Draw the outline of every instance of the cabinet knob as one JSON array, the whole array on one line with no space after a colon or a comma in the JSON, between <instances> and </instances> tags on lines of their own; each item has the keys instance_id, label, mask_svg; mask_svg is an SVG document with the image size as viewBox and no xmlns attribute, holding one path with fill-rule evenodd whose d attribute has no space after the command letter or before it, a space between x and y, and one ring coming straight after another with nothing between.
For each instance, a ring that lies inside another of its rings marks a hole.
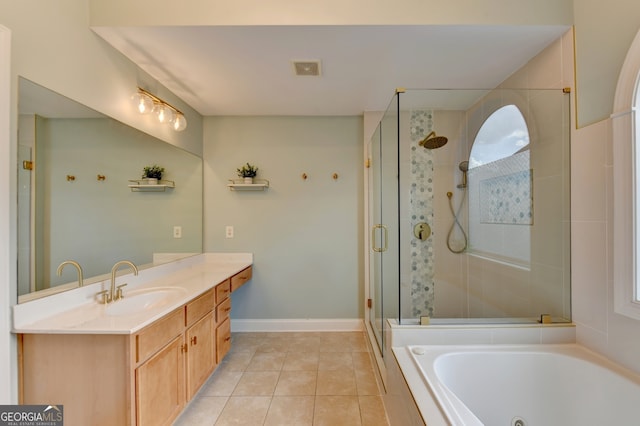
<instances>
[{"instance_id":1,"label":"cabinet knob","mask_svg":"<svg viewBox=\"0 0 640 426\"><path fill-rule=\"evenodd\" d=\"M231 339L231 337L227 337L223 340L226 342L230 341Z\"/></svg>"},{"instance_id":2,"label":"cabinet knob","mask_svg":"<svg viewBox=\"0 0 640 426\"><path fill-rule=\"evenodd\" d=\"M197 345L197 336L193 336L191 339L191 344L193 345Z\"/></svg>"},{"instance_id":3,"label":"cabinet knob","mask_svg":"<svg viewBox=\"0 0 640 426\"><path fill-rule=\"evenodd\" d=\"M184 353L188 351L188 345L186 344L182 345L181 346L181 352Z\"/></svg>"}]
</instances>

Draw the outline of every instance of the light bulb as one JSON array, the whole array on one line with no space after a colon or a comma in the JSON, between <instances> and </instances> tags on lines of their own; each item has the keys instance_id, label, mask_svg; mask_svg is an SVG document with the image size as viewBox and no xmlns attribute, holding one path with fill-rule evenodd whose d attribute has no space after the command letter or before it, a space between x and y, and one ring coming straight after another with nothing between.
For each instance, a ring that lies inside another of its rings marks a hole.
<instances>
[{"instance_id":1,"label":"light bulb","mask_svg":"<svg viewBox=\"0 0 640 426\"><path fill-rule=\"evenodd\" d=\"M181 113L177 113L174 121L172 124L174 130L179 132L185 130L187 126L187 121L183 114Z\"/></svg>"},{"instance_id":2,"label":"light bulb","mask_svg":"<svg viewBox=\"0 0 640 426\"><path fill-rule=\"evenodd\" d=\"M137 110L140 114L147 114L151 112L154 106L153 99L148 95L140 91L133 94L131 98L134 105Z\"/></svg>"},{"instance_id":3,"label":"light bulb","mask_svg":"<svg viewBox=\"0 0 640 426\"><path fill-rule=\"evenodd\" d=\"M172 123L175 119L175 113L173 109L164 104L156 104L154 109L157 116L159 122L164 124L168 124Z\"/></svg>"}]
</instances>

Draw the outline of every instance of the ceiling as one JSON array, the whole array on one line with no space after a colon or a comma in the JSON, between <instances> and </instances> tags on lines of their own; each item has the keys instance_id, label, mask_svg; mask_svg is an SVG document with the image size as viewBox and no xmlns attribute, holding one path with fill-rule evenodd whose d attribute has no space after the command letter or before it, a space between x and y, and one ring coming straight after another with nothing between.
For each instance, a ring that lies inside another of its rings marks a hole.
<instances>
[{"instance_id":1,"label":"ceiling","mask_svg":"<svg viewBox=\"0 0 640 426\"><path fill-rule=\"evenodd\" d=\"M365 111L384 111L397 88L494 88L567 30L566 26L442 26L237 26L93 27L94 31L150 75L204 116L223 115L360 115ZM295 76L292 63L296 60L321 61L321 77Z\"/></svg>"}]
</instances>

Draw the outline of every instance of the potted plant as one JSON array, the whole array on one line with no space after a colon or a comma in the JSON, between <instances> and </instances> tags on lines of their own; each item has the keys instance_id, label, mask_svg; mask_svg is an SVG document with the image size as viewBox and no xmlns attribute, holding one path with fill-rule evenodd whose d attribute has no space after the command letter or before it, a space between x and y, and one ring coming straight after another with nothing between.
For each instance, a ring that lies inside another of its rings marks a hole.
<instances>
[{"instance_id":1,"label":"potted plant","mask_svg":"<svg viewBox=\"0 0 640 426\"><path fill-rule=\"evenodd\" d=\"M254 166L249 163L246 163L246 165L244 165L240 168L237 169L237 175L240 177L244 178L244 182L245 184L249 184L253 183L253 179L257 174L258 168Z\"/></svg>"},{"instance_id":2,"label":"potted plant","mask_svg":"<svg viewBox=\"0 0 640 426\"><path fill-rule=\"evenodd\" d=\"M151 184L152 185L157 184L159 180L161 180L165 170L163 167L153 164L155 165L143 167L143 171L142 178L146 180L147 184Z\"/></svg>"}]
</instances>

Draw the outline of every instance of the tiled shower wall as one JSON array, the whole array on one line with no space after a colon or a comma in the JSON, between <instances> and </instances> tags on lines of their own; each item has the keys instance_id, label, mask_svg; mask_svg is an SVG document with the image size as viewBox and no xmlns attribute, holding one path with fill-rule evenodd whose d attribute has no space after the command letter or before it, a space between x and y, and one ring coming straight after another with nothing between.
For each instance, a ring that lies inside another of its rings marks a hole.
<instances>
[{"instance_id":1,"label":"tiled shower wall","mask_svg":"<svg viewBox=\"0 0 640 426\"><path fill-rule=\"evenodd\" d=\"M464 114L458 111L433 111L416 109L401 115L400 167L401 191L401 306L403 319L416 320L421 316L442 316L437 294L445 295L443 299L445 304L450 300L460 300L461 294L460 288L465 282L466 261L464 255L450 253L446 247L447 232L452 220L448 205L446 193L450 191L454 193L453 201L457 209L463 193L455 187L461 178L457 165L465 155L465 146L461 143ZM441 148L429 150L417 145L432 130L439 136L448 137L448 143ZM413 232L414 225L422 222L427 223L431 229L431 236L425 241L417 239ZM454 313L448 316L461 316L461 306L457 306Z\"/></svg>"},{"instance_id":2,"label":"tiled shower wall","mask_svg":"<svg viewBox=\"0 0 640 426\"><path fill-rule=\"evenodd\" d=\"M409 199L411 220L410 225L411 230L420 223L431 223L434 215L433 208L433 185L434 181L433 168L433 151L425 149L418 144L433 130L433 112L429 110L412 110L410 114L409 122L410 136L410 195ZM410 240L410 271L411 317L416 318L423 316L433 317L434 305L434 271L435 254L433 246L433 238L429 238L424 241L412 236Z\"/></svg>"}]
</instances>

